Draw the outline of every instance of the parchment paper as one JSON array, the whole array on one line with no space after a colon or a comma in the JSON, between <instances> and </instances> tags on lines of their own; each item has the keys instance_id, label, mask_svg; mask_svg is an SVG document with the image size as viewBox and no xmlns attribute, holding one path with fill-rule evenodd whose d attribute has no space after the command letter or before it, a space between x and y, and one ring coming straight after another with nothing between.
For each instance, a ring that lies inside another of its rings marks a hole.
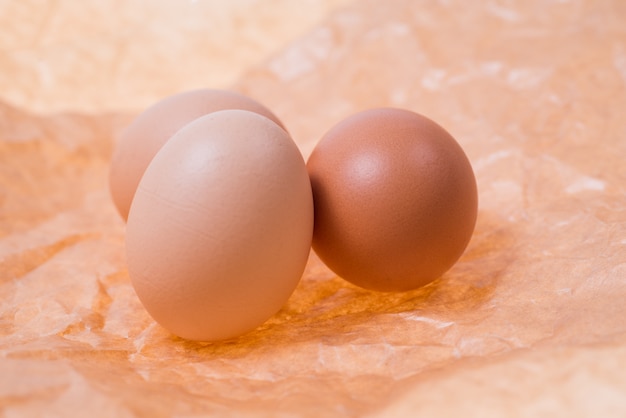
<instances>
[{"instance_id":1,"label":"parchment paper","mask_svg":"<svg viewBox=\"0 0 626 418\"><path fill-rule=\"evenodd\" d=\"M106 181L108 162L118 133L134 114L128 110L180 89L199 87L227 87L232 80L202 76L212 59L202 55L203 23L219 7L213 3L191 2L203 11L189 21L189 13L171 13L174 1L143 9L135 3L47 3L47 17L29 18L35 1L1 3L0 84L5 102L0 107L0 410L6 416L380 416L623 416L626 412L626 167L626 3L618 0L522 1L365 0L302 6L318 11L319 22L286 0L242 3L237 12L223 12L231 35L223 39L223 66L239 76L232 87L267 104L283 121L306 156L329 126L355 111L376 106L399 106L423 113L446 127L466 150L478 178L480 207L477 229L465 254L453 269L426 288L406 293L384 294L361 290L337 278L312 254L301 283L283 310L257 330L232 342L196 344L176 338L154 323L141 306L130 285L124 261L124 227L109 199ZM69 57L73 38L47 43L53 28L73 34L99 27L120 28L128 23L127 31L86 36L81 54L107 66L91 86L84 58ZM264 34L293 15L301 19L295 29L271 36L263 55L245 62L237 60L238 47L255 49L240 31L251 25ZM184 27L181 49L149 37L132 36L148 29L168 40ZM118 70L134 60L151 69L143 79ZM161 75L157 55L186 69ZM126 52L107 53L121 44ZM271 20L258 18L261 8ZM68 66L54 64L64 58Z\"/></svg>"}]
</instances>

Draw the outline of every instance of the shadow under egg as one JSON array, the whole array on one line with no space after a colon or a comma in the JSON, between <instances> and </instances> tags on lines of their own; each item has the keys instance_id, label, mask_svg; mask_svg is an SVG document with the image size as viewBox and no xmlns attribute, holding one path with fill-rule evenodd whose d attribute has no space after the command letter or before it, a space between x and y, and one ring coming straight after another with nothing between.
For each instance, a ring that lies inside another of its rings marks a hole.
<instances>
[{"instance_id":1,"label":"shadow under egg","mask_svg":"<svg viewBox=\"0 0 626 418\"><path fill-rule=\"evenodd\" d=\"M434 321L457 322L469 318L478 318L482 315L479 311L489 302L497 288L500 278L515 258L515 229L495 214L481 211L478 217L475 232L467 249L456 265L441 277L422 288L404 292L377 292L359 288L338 277L325 267L312 251L302 280L284 307L265 323L253 331L232 340L209 343L198 343L178 339L186 349L199 350L206 354L236 356L268 346L298 344L323 339L331 339L336 335L354 332L367 326L368 322L374 324L380 316L415 313L420 316L432 317Z\"/></svg>"}]
</instances>

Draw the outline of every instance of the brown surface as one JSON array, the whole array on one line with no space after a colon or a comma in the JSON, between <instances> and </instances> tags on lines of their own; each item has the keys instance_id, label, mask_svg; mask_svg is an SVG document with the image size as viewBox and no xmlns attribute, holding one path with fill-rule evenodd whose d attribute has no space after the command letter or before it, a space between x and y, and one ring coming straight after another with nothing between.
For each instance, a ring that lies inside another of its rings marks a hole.
<instances>
[{"instance_id":1,"label":"brown surface","mask_svg":"<svg viewBox=\"0 0 626 418\"><path fill-rule=\"evenodd\" d=\"M260 329L234 342L208 345L192 344L172 337L149 318L132 291L123 260L124 227L107 195L106 178L114 134L128 117L64 115L41 117L4 105L0 110L0 404L6 416L125 416L274 415L278 413L308 416L407 416L421 410L428 416L552 416L619 416L625 414L626 280L626 122L626 2L617 1L570 1L456 2L393 0L386 3L368 0L331 14L308 34L244 73L235 86L269 106L282 120L307 154L327 128L347 115L367 107L391 105L418 111L438 121L461 143L473 164L478 183L480 207L476 232L465 255L449 273L424 289L402 294L381 294L360 290L334 277L312 256L302 282L284 309ZM70 97L86 96L73 102L80 113L98 108L100 96L77 84L49 81L34 69L29 52L48 51L40 59L65 59L63 43L11 46L27 33L37 40L45 39L50 27L24 13L10 14L4 2L1 71L7 99L32 110L72 108ZM157 78L149 72L137 90L114 90L130 103L183 86L180 72ZM76 25L62 25L70 32L98 27L96 6L65 17ZM130 34L101 35L102 45L85 38L85 56L104 56L114 65L116 55L106 55L106 40ZM136 79L104 69L110 82L94 81L104 96L111 82L134 86ZM167 47L160 53L191 68L195 56L188 50ZM84 81L89 70L76 63L75 77ZM139 17L147 24L164 17L149 14ZM9 3L9 9L32 4L28 1ZM37 82L48 83L39 97Z\"/></svg>"}]
</instances>

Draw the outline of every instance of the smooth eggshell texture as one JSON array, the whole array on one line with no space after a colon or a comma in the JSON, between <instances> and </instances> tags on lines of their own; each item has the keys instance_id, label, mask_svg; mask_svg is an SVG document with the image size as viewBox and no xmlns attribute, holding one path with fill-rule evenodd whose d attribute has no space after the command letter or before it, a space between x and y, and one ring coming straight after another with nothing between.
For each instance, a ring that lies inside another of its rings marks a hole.
<instances>
[{"instance_id":1,"label":"smooth eggshell texture","mask_svg":"<svg viewBox=\"0 0 626 418\"><path fill-rule=\"evenodd\" d=\"M386 108L364 111L346 119L331 129L320 141L309 158L307 165L313 189L315 208L314 251L339 276L361 287L383 291L404 291L422 286L439 277L451 267L463 253L474 230L478 205L476 181L470 163L462 149L449 133L428 118L406 110Z\"/></svg>"},{"instance_id":2,"label":"smooth eggshell texture","mask_svg":"<svg viewBox=\"0 0 626 418\"><path fill-rule=\"evenodd\" d=\"M158 102L141 113L122 133L113 155L109 175L109 183L111 195L115 205L123 219L127 219L130 206L138 184L146 168L152 159L167 140L182 127L197 118L215 111L234 109L248 110L270 118L282 127L281 123L275 115L261 104L246 96L230 91L206 89L200 89L180 93L166 98Z\"/></svg>"},{"instance_id":3,"label":"smooth eggshell texture","mask_svg":"<svg viewBox=\"0 0 626 418\"><path fill-rule=\"evenodd\" d=\"M211 341L236 337L257 327L278 311L288 299L302 275L310 250L313 227L313 207L311 187L303 158L289 135L274 122L255 113L238 110L226 110L205 115L185 126L166 143L149 165L138 187L129 214L126 235L127 264L132 283L142 303L155 320L176 335L190 340Z\"/></svg>"}]
</instances>

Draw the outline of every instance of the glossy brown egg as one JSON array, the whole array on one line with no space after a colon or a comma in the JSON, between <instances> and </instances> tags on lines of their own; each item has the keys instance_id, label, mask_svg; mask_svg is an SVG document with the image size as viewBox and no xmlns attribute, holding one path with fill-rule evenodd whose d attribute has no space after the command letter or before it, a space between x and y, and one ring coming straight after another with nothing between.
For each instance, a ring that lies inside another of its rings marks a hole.
<instances>
[{"instance_id":1,"label":"glossy brown egg","mask_svg":"<svg viewBox=\"0 0 626 418\"><path fill-rule=\"evenodd\" d=\"M403 291L418 288L438 278L455 264L466 248L475 227L478 201L476 181L469 161L461 147L447 131L427 117L405 110L384 108L365 111L349 117L328 131L311 154L307 166L313 189L315 212L313 248L322 260L339 276L361 287L382 291Z\"/></svg>"},{"instance_id":2,"label":"glossy brown egg","mask_svg":"<svg viewBox=\"0 0 626 418\"><path fill-rule=\"evenodd\" d=\"M109 183L112 199L122 218L126 220L137 187L144 172L151 161L164 144L180 129L187 124L200 117L216 111L234 109L245 110L257 113L270 119L282 127L282 123L273 113L260 103L244 95L230 91L209 89L198 89L177 94L168 97L154 104L139 115L123 132L117 145L112 159L109 176Z\"/></svg>"}]
</instances>

